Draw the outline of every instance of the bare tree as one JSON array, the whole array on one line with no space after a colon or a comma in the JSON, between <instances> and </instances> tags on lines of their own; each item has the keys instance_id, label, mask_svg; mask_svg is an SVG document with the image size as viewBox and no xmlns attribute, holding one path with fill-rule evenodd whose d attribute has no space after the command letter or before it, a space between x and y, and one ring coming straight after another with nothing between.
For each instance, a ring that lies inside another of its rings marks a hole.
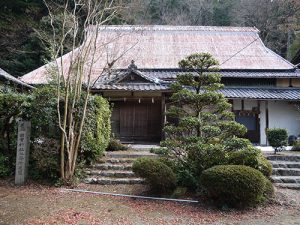
<instances>
[{"instance_id":1,"label":"bare tree","mask_svg":"<svg viewBox=\"0 0 300 225\"><path fill-rule=\"evenodd\" d=\"M126 3L127 6L125 10L122 10L121 15L124 20L130 23L135 24L153 24L160 25L158 24L167 25L212 25L213 1L209 0L127 0Z\"/></svg>"},{"instance_id":2,"label":"bare tree","mask_svg":"<svg viewBox=\"0 0 300 225\"><path fill-rule=\"evenodd\" d=\"M61 132L60 149L60 156L61 160L60 165L61 178L66 181L72 178L75 171L78 152L82 135L82 132L86 115L88 101L92 80L93 67L96 61L96 53L99 54L99 47L97 41L99 37L99 27L108 23L115 17L119 8L119 2L112 0L44 0L49 12L50 22L52 29L52 38L47 40L50 47L53 64L55 82L57 86L57 107L59 127ZM71 52L65 55L65 46L71 46ZM59 10L59 19L55 18ZM59 25L59 33L57 30ZM105 46L105 43L100 44Z\"/></svg>"},{"instance_id":3,"label":"bare tree","mask_svg":"<svg viewBox=\"0 0 300 225\"><path fill-rule=\"evenodd\" d=\"M260 35L265 44L272 49L283 56L286 51L288 37L288 33L292 30L297 29L297 25L300 17L300 2L297 0L240 0L240 4L236 6L235 15L238 25L253 26L257 27L261 31Z\"/></svg>"}]
</instances>

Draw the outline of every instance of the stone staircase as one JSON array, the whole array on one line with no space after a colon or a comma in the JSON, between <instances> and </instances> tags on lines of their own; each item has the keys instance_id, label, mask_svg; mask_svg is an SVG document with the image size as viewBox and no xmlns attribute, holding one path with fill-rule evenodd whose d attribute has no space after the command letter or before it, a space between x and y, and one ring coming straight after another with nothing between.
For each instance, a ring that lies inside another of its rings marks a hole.
<instances>
[{"instance_id":1,"label":"stone staircase","mask_svg":"<svg viewBox=\"0 0 300 225\"><path fill-rule=\"evenodd\" d=\"M116 151L114 152L107 152L104 158L103 158L91 166L86 169L87 177L85 180L85 183L92 184L108 185L113 184L141 184L145 181L142 178L136 177L132 170L132 165L134 161L138 158L143 157L157 157L157 155L153 154L148 151Z\"/></svg>"},{"instance_id":2,"label":"stone staircase","mask_svg":"<svg viewBox=\"0 0 300 225\"><path fill-rule=\"evenodd\" d=\"M267 157L267 158L271 163L273 167L273 173L271 177L272 180L275 185L279 187L286 188L295 189L299 189L300 191L300 155L270 155L265 157Z\"/></svg>"}]
</instances>

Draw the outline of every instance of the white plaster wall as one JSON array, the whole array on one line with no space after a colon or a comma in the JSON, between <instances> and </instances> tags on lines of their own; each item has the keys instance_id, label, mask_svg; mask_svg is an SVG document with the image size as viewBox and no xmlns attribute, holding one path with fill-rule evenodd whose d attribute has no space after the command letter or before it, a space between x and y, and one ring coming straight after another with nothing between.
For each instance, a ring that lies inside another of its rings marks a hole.
<instances>
[{"instance_id":1,"label":"white plaster wall","mask_svg":"<svg viewBox=\"0 0 300 225\"><path fill-rule=\"evenodd\" d=\"M260 116L259 114L260 122L260 145L267 145L267 139L265 131L266 131L266 107L268 107L269 119L269 128L282 128L287 129L289 135L294 135L298 136L300 133L300 114L293 105L287 102L283 101L268 101L268 103L265 101L260 101ZM257 106L257 100L245 100L244 103L245 110L251 110L252 108ZM241 100L233 100L233 110L241 110Z\"/></svg>"},{"instance_id":2,"label":"white plaster wall","mask_svg":"<svg viewBox=\"0 0 300 225\"><path fill-rule=\"evenodd\" d=\"M269 114L269 128L283 128L287 129L288 133L288 135L294 135L298 136L300 133L300 112L298 111L297 110L293 104L289 104L288 102L278 101L270 101L268 102Z\"/></svg>"}]
</instances>

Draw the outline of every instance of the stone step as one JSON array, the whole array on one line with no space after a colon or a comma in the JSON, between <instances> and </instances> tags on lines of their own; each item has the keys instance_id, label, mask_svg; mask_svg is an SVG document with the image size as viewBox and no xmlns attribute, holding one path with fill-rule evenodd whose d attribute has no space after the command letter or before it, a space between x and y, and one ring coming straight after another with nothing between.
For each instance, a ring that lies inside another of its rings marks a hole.
<instances>
[{"instance_id":1,"label":"stone step","mask_svg":"<svg viewBox=\"0 0 300 225\"><path fill-rule=\"evenodd\" d=\"M106 152L106 157L109 158L133 158L150 157L157 157L157 155L149 152L150 151L116 151L112 152Z\"/></svg>"},{"instance_id":2,"label":"stone step","mask_svg":"<svg viewBox=\"0 0 300 225\"><path fill-rule=\"evenodd\" d=\"M128 163L132 163L137 159L135 158L107 158L105 162L112 164Z\"/></svg>"},{"instance_id":3,"label":"stone step","mask_svg":"<svg viewBox=\"0 0 300 225\"><path fill-rule=\"evenodd\" d=\"M114 170L86 170L87 175L92 176L96 175L97 176L107 177L120 178L125 178L134 177L135 175L132 171Z\"/></svg>"},{"instance_id":4,"label":"stone step","mask_svg":"<svg viewBox=\"0 0 300 225\"><path fill-rule=\"evenodd\" d=\"M300 176L271 176L271 179L273 183L296 183L300 184Z\"/></svg>"},{"instance_id":5,"label":"stone step","mask_svg":"<svg viewBox=\"0 0 300 225\"><path fill-rule=\"evenodd\" d=\"M273 168L273 173L272 173L273 175L282 176L300 176L300 169L298 168Z\"/></svg>"},{"instance_id":6,"label":"stone step","mask_svg":"<svg viewBox=\"0 0 300 225\"><path fill-rule=\"evenodd\" d=\"M286 161L270 161L274 169L275 168L300 168L300 162Z\"/></svg>"},{"instance_id":7,"label":"stone step","mask_svg":"<svg viewBox=\"0 0 300 225\"><path fill-rule=\"evenodd\" d=\"M271 161L285 161L300 162L300 155L269 155L265 157L267 158L267 159Z\"/></svg>"},{"instance_id":8,"label":"stone step","mask_svg":"<svg viewBox=\"0 0 300 225\"><path fill-rule=\"evenodd\" d=\"M125 184L143 184L145 183L144 179L140 178L116 178L98 177L90 177L85 179L85 183L92 184L108 185Z\"/></svg>"},{"instance_id":9,"label":"stone step","mask_svg":"<svg viewBox=\"0 0 300 225\"><path fill-rule=\"evenodd\" d=\"M90 165L90 169L105 170L131 170L132 168L132 163L103 163L101 164L95 164L91 166Z\"/></svg>"},{"instance_id":10,"label":"stone step","mask_svg":"<svg viewBox=\"0 0 300 225\"><path fill-rule=\"evenodd\" d=\"M298 183L276 183L275 185L276 187L285 188L291 189L300 190L300 184Z\"/></svg>"}]
</instances>

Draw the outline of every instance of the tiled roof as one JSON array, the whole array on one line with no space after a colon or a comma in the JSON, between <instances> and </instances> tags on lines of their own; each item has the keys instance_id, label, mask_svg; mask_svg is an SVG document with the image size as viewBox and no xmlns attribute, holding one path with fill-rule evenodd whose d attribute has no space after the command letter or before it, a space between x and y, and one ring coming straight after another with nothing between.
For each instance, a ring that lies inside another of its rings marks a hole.
<instances>
[{"instance_id":1,"label":"tiled roof","mask_svg":"<svg viewBox=\"0 0 300 225\"><path fill-rule=\"evenodd\" d=\"M294 71L219 71L219 73L223 76L221 77L236 78L288 78L300 78L300 70L296 70ZM176 79L176 78L178 74L187 73L183 71L178 69L158 69L154 70L148 69L140 69L141 72L145 75L150 77L154 77L160 79Z\"/></svg>"},{"instance_id":2,"label":"tiled roof","mask_svg":"<svg viewBox=\"0 0 300 225\"><path fill-rule=\"evenodd\" d=\"M250 88L236 87L234 88L226 87L219 92L223 94L227 98L250 99L273 100L295 100L300 101L300 89L290 88ZM157 84L147 83L141 84L113 84L112 85L106 84L97 84L91 89L99 91L167 91L171 91L168 84Z\"/></svg>"},{"instance_id":3,"label":"tiled roof","mask_svg":"<svg viewBox=\"0 0 300 225\"><path fill-rule=\"evenodd\" d=\"M281 88L272 88L268 89L264 88L225 88L220 91L220 92L224 94L226 98L236 98L251 99L255 99L276 100L295 100L300 101L300 89L288 88L285 89Z\"/></svg>"},{"instance_id":4,"label":"tiled roof","mask_svg":"<svg viewBox=\"0 0 300 225\"><path fill-rule=\"evenodd\" d=\"M95 57L96 61L92 66L92 80L96 80L108 63L110 63L118 59L113 65L113 69L125 69L130 64L131 60L135 60L136 64L139 68L147 68L151 69L160 68L178 68L178 62L185 57L193 53L200 52L207 52L212 54L220 63L220 69L240 69L244 70L249 69L274 70L275 69L290 70L294 68L292 64L273 52L265 46L259 37L258 30L254 28L242 27L204 27L182 26L104 26L100 28ZM38 84L47 83L47 66L43 66L21 77L23 81L32 84ZM62 58L66 75L70 64L71 54L66 54ZM83 47L75 49L75 52L84 51Z\"/></svg>"},{"instance_id":5,"label":"tiled roof","mask_svg":"<svg viewBox=\"0 0 300 225\"><path fill-rule=\"evenodd\" d=\"M2 78L2 79L10 81L19 85L21 85L29 88L33 88L32 86L28 85L28 84L21 81L20 79L16 78L9 74L7 72L0 68L0 78Z\"/></svg>"},{"instance_id":6,"label":"tiled roof","mask_svg":"<svg viewBox=\"0 0 300 225\"><path fill-rule=\"evenodd\" d=\"M274 72L268 71L222 71L218 72L225 78L300 78L300 70L296 70L294 71L272 71ZM164 80L172 80L176 79L177 75L182 74L188 72L178 69L139 69L134 71L142 77L154 83L160 83ZM124 70L117 70L113 71L109 74L105 73L97 79L96 83L111 83L128 74L128 69ZM194 72L195 76L197 74Z\"/></svg>"},{"instance_id":7,"label":"tiled roof","mask_svg":"<svg viewBox=\"0 0 300 225\"><path fill-rule=\"evenodd\" d=\"M127 84L121 83L123 84L110 84L112 85L106 84L95 84L92 89L95 90L102 90L121 91L169 91L170 89L168 85L160 84L147 83L141 84L143 83L133 84L131 83Z\"/></svg>"}]
</instances>

